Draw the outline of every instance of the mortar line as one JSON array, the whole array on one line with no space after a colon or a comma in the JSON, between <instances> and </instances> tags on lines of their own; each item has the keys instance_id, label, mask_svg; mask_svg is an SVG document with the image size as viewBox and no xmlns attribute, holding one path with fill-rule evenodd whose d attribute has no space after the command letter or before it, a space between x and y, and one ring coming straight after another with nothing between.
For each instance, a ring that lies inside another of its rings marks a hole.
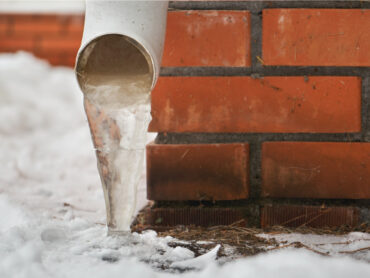
<instances>
[{"instance_id":1,"label":"mortar line","mask_svg":"<svg viewBox=\"0 0 370 278\"><path fill-rule=\"evenodd\" d=\"M250 44L251 66L251 70L254 74L255 73L263 71L263 65L261 64L262 58L262 7L258 7L255 13L251 13L250 20L251 24L250 35Z\"/></svg>"},{"instance_id":2,"label":"mortar line","mask_svg":"<svg viewBox=\"0 0 370 278\"><path fill-rule=\"evenodd\" d=\"M215 201L207 201L203 200L201 201L197 200L189 201L156 201L157 207L175 207L194 206L199 207L200 202L204 207L226 207L230 206L237 207L241 207L251 205L258 205L262 206L267 205L292 205L315 206L321 206L324 204L328 206L355 206L359 208L370 208L370 199L342 199L302 198L265 198L246 199L238 200L231 200L223 201L219 200Z\"/></svg>"},{"instance_id":3,"label":"mortar line","mask_svg":"<svg viewBox=\"0 0 370 278\"><path fill-rule=\"evenodd\" d=\"M370 89L370 76L362 76L361 91L361 98L362 128L363 137L362 140L366 142L370 142Z\"/></svg>"},{"instance_id":4,"label":"mortar line","mask_svg":"<svg viewBox=\"0 0 370 278\"><path fill-rule=\"evenodd\" d=\"M353 67L345 66L343 67L331 66L260 66L258 67L254 67L252 73L252 67L162 67L160 73L161 76L175 77L176 76L230 76L251 76L256 75L257 77L270 76L370 76L370 67ZM256 55L261 54L262 50L256 50L252 43L251 51L252 63ZM262 38L262 33L260 37Z\"/></svg>"},{"instance_id":5,"label":"mortar line","mask_svg":"<svg viewBox=\"0 0 370 278\"><path fill-rule=\"evenodd\" d=\"M262 164L261 153L262 143L261 141L257 139L258 140L249 141L250 157L249 156L250 166L249 164L250 175L249 179L250 183L250 193L249 198L252 199L256 199L260 198L261 190L261 162Z\"/></svg>"},{"instance_id":6,"label":"mortar line","mask_svg":"<svg viewBox=\"0 0 370 278\"><path fill-rule=\"evenodd\" d=\"M226 143L260 142L273 141L282 141L289 142L287 141L308 142L359 142L363 141L363 133L170 133L172 132L166 133L159 132L156 139L156 144L210 144L215 143L219 144Z\"/></svg>"},{"instance_id":7,"label":"mortar line","mask_svg":"<svg viewBox=\"0 0 370 278\"><path fill-rule=\"evenodd\" d=\"M209 9L218 10L254 10L256 6L262 5L260 6L265 9L272 8L316 8L339 9L370 9L370 3L367 1L309 1L271 1L265 0L267 1L207 1L203 2L193 1L170 1L169 6L170 10L211 10Z\"/></svg>"}]
</instances>

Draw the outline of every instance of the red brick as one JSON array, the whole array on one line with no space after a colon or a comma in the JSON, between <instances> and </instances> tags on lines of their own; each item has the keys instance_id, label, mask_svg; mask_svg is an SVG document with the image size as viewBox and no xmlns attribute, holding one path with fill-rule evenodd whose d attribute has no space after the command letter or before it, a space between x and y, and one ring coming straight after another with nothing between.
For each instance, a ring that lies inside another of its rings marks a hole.
<instances>
[{"instance_id":1,"label":"red brick","mask_svg":"<svg viewBox=\"0 0 370 278\"><path fill-rule=\"evenodd\" d=\"M61 17L65 17L65 15L49 13L16 13L10 12L8 13L1 13L1 18L2 18L9 21L16 22L14 21L21 22L31 21L38 22L42 21L45 22L54 22L57 18Z\"/></svg>"},{"instance_id":2,"label":"red brick","mask_svg":"<svg viewBox=\"0 0 370 278\"><path fill-rule=\"evenodd\" d=\"M161 77L152 94L152 115L153 119L150 125L150 131L161 132L281 132L323 132L327 133L342 132L357 132L361 130L361 79L356 77L288 77L267 77L260 79L253 79L249 77Z\"/></svg>"},{"instance_id":3,"label":"red brick","mask_svg":"<svg viewBox=\"0 0 370 278\"><path fill-rule=\"evenodd\" d=\"M200 144L178 145L171 145L149 144L147 147L147 195L149 200L229 200L244 199L248 197L249 187L249 144L236 143L234 144Z\"/></svg>"},{"instance_id":4,"label":"red brick","mask_svg":"<svg viewBox=\"0 0 370 278\"><path fill-rule=\"evenodd\" d=\"M36 57L47 60L51 65L60 65L64 66L73 67L75 63L76 56L76 52L72 52L52 51L35 51L34 54Z\"/></svg>"},{"instance_id":5,"label":"red brick","mask_svg":"<svg viewBox=\"0 0 370 278\"><path fill-rule=\"evenodd\" d=\"M81 38L76 37L76 38L65 37L51 38L45 37L40 40L39 45L38 43L39 47L42 51L60 51L69 52L74 51L77 55L77 52L80 46L81 42Z\"/></svg>"},{"instance_id":6,"label":"red brick","mask_svg":"<svg viewBox=\"0 0 370 278\"><path fill-rule=\"evenodd\" d=\"M350 9L268 9L263 11L263 37L262 41L263 51L263 60L265 65L316 66L370 66L370 10Z\"/></svg>"},{"instance_id":7,"label":"red brick","mask_svg":"<svg viewBox=\"0 0 370 278\"><path fill-rule=\"evenodd\" d=\"M35 50L36 44L35 40L31 38L26 38L18 37L20 38L15 38L5 37L7 38L2 37L0 40L0 52L14 52L19 50L23 50L32 52Z\"/></svg>"},{"instance_id":8,"label":"red brick","mask_svg":"<svg viewBox=\"0 0 370 278\"><path fill-rule=\"evenodd\" d=\"M190 225L206 227L210 226L229 225L239 221L244 220L244 225L247 221L246 216L246 208L222 208L188 207L186 208L153 208L145 212L145 223L146 225L166 227L180 225Z\"/></svg>"},{"instance_id":9,"label":"red brick","mask_svg":"<svg viewBox=\"0 0 370 278\"><path fill-rule=\"evenodd\" d=\"M1 16L4 20L0 22L0 35L4 25L9 30L8 35L15 38L20 37L66 37L64 36L73 37L78 37L81 41L84 21L84 16L80 15L58 15L38 14L34 15L18 14L5 14Z\"/></svg>"},{"instance_id":10,"label":"red brick","mask_svg":"<svg viewBox=\"0 0 370 278\"><path fill-rule=\"evenodd\" d=\"M84 16L79 16L75 15L77 16L70 16L67 23L64 27L63 31L65 31L66 32L68 36L76 36L82 38L84 23Z\"/></svg>"},{"instance_id":11,"label":"red brick","mask_svg":"<svg viewBox=\"0 0 370 278\"><path fill-rule=\"evenodd\" d=\"M359 212L357 208L351 207L328 207L297 205L266 205L261 210L261 227L264 228L274 226L299 227L304 226L317 228L332 227L339 227L343 226L356 227L359 223Z\"/></svg>"},{"instance_id":12,"label":"red brick","mask_svg":"<svg viewBox=\"0 0 370 278\"><path fill-rule=\"evenodd\" d=\"M0 24L7 24L9 20L8 16L6 14L0 13Z\"/></svg>"},{"instance_id":13,"label":"red brick","mask_svg":"<svg viewBox=\"0 0 370 278\"><path fill-rule=\"evenodd\" d=\"M9 27L10 25L6 22L0 22L0 35L2 36L7 35L10 29Z\"/></svg>"},{"instance_id":14,"label":"red brick","mask_svg":"<svg viewBox=\"0 0 370 278\"><path fill-rule=\"evenodd\" d=\"M61 63L62 65L74 68L75 67L76 57L76 53L75 55L66 57L67 58L63 59Z\"/></svg>"},{"instance_id":15,"label":"red brick","mask_svg":"<svg viewBox=\"0 0 370 278\"><path fill-rule=\"evenodd\" d=\"M61 60L62 59L58 56L60 55L40 55L36 53L36 54L34 53L35 56L40 59L46 60L49 64L54 65L62 65Z\"/></svg>"},{"instance_id":16,"label":"red brick","mask_svg":"<svg viewBox=\"0 0 370 278\"><path fill-rule=\"evenodd\" d=\"M44 15L46 16L35 16L13 17L12 32L13 35L32 36L44 36L52 34L58 34L62 31L63 24L59 21L57 16L50 16Z\"/></svg>"},{"instance_id":17,"label":"red brick","mask_svg":"<svg viewBox=\"0 0 370 278\"><path fill-rule=\"evenodd\" d=\"M166 36L162 66L166 67L187 66L250 66L250 16L248 11L223 11L209 10L207 11L174 11L168 13Z\"/></svg>"},{"instance_id":18,"label":"red brick","mask_svg":"<svg viewBox=\"0 0 370 278\"><path fill-rule=\"evenodd\" d=\"M262 194L264 197L285 198L300 198L355 199L370 199L370 143L345 143L323 142L269 142L262 145Z\"/></svg>"}]
</instances>

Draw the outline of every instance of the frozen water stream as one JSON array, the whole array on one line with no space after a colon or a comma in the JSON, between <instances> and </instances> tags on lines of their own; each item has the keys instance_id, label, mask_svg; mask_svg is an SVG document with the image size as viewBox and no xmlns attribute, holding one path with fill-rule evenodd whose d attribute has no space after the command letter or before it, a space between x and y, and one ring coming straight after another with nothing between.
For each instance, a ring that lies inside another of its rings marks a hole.
<instances>
[{"instance_id":1,"label":"frozen water stream","mask_svg":"<svg viewBox=\"0 0 370 278\"><path fill-rule=\"evenodd\" d=\"M129 231L131 223L133 219L136 202L136 193L140 177L143 171L145 146L147 130L150 120L150 99L149 92L141 93L143 78L137 77L139 81L133 80L121 79L121 85L117 85L117 80L106 82L111 84L115 81L114 85L88 86L85 92L85 97L100 110L104 112L107 118L112 119L117 130L118 136L111 136L108 129L103 131L101 135L103 140L101 145L97 146L97 151L107 160L108 170L108 176L105 177L100 165L100 174L102 177L107 213L108 224L111 231Z\"/></svg>"},{"instance_id":2,"label":"frozen water stream","mask_svg":"<svg viewBox=\"0 0 370 278\"><path fill-rule=\"evenodd\" d=\"M151 119L150 112L150 91L152 84L152 73L146 58L137 47L124 37L119 35L106 35L89 44L80 55L77 69L78 79L87 102L86 110L98 158L98 166L104 192L107 215L107 222L110 233L116 233L129 232L136 204L136 193L140 177L142 172L147 130ZM91 109L98 111L104 119L100 120L92 115Z\"/></svg>"}]
</instances>

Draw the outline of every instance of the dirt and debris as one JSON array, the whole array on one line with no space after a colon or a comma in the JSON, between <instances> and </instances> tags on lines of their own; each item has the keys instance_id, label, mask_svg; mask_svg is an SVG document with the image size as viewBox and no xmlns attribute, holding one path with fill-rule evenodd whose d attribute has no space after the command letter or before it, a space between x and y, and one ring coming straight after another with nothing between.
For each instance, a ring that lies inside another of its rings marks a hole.
<instances>
[{"instance_id":1,"label":"dirt and debris","mask_svg":"<svg viewBox=\"0 0 370 278\"><path fill-rule=\"evenodd\" d=\"M293 228L288 228L280 226L275 226L268 229L251 228L239 226L242 223L236 223L228 226L199 227L191 226L161 227L145 227L138 225L133 227L134 231L139 232L149 229L156 229L159 237L165 237L169 236L175 238L176 240L168 244L172 247L180 246L188 249L192 251L196 257L200 256L208 252L219 244L221 247L217 254L217 259L218 263L222 264L239 258L253 256L259 254L288 248L303 249L322 256L348 255L354 258L359 254L366 252L370 252L370 238L363 241L369 242L368 246L363 247L351 250L344 249L354 243L354 240L324 243L309 243L298 241L289 242L288 240L276 240L275 236L291 234L295 236L298 234L310 236L315 235L337 236L344 237L354 231L347 227L342 227L334 229L321 229L305 227ZM323 245L334 245L342 245L344 252L339 250L335 252L326 250ZM362 232L369 233L370 230L367 226L362 228ZM367 256L359 259L368 261Z\"/></svg>"},{"instance_id":2,"label":"dirt and debris","mask_svg":"<svg viewBox=\"0 0 370 278\"><path fill-rule=\"evenodd\" d=\"M179 225L174 227L156 226L145 225L143 210L138 216L132 228L133 231L139 233L146 230L155 230L161 238L169 236L174 238L178 241L171 242L171 247L184 247L194 252L195 257L201 256L219 244L221 245L217 255L217 259L221 264L237 258L252 256L262 253L269 252L280 249L291 248L304 249L323 256L330 256L334 254L320 248L325 244L309 244L298 241L289 242L275 239L275 236L291 234L311 235L344 236L352 232L359 232L370 233L370 226L365 223L355 228L347 226L332 228L314 228L303 226L296 228L291 228L280 226L275 226L265 229L250 227L246 227L245 221L239 221L227 226L219 226L203 227ZM345 250L336 252L340 254L354 255L355 253L370 252L370 242L368 247L362 247L351 251ZM351 245L351 241L342 241L334 244Z\"/></svg>"},{"instance_id":3,"label":"dirt and debris","mask_svg":"<svg viewBox=\"0 0 370 278\"><path fill-rule=\"evenodd\" d=\"M280 244L273 239L266 239L256 236L262 231L259 229L255 229L235 226L229 225L231 226L217 226L205 228L190 226L178 226L172 229L165 231L158 232L158 235L163 237L168 236L191 243L192 247L192 251L196 254L200 255L205 252L200 251L203 250L209 250L218 244L222 245L218 253L218 257L241 257L256 255L262 252L266 252L266 249L271 246L277 247Z\"/></svg>"}]
</instances>

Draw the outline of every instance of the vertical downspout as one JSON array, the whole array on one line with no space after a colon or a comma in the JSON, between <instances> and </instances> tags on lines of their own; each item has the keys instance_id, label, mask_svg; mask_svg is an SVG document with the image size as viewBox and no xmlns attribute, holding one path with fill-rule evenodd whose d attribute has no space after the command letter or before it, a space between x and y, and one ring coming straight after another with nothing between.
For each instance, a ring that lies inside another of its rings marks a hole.
<instances>
[{"instance_id":1,"label":"vertical downspout","mask_svg":"<svg viewBox=\"0 0 370 278\"><path fill-rule=\"evenodd\" d=\"M107 223L110 233L123 232L129 231L135 207L136 189L138 178L142 171L146 139L144 138L150 119L150 93L158 78L163 49L166 25L168 1L108 1L86 0L86 7L84 31L81 46L78 52L75 69L79 85L84 95L84 106L97 156L99 172L104 192L107 216Z\"/></svg>"}]
</instances>

